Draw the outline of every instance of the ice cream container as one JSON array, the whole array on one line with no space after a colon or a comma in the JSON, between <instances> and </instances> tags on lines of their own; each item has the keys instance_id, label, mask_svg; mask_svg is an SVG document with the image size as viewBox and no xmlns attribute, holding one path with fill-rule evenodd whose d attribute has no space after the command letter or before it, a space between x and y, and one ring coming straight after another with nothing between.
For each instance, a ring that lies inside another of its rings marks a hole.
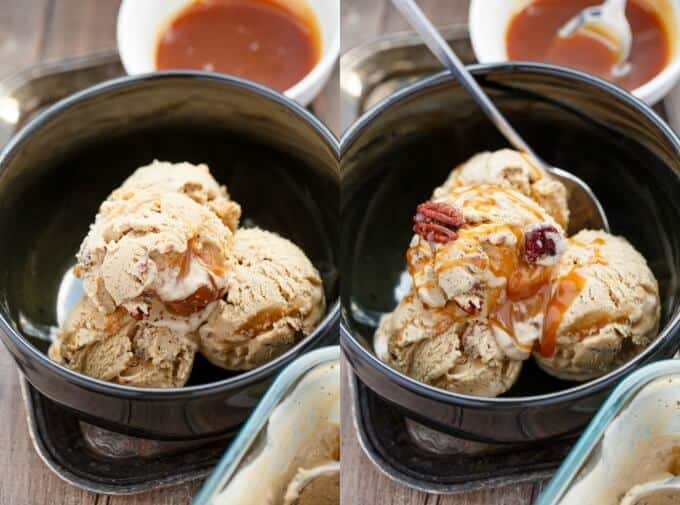
<instances>
[{"instance_id":1,"label":"ice cream container","mask_svg":"<svg viewBox=\"0 0 680 505\"><path fill-rule=\"evenodd\" d=\"M645 366L629 376L616 387L582 435L537 501L535 505L567 505L583 503L596 503L600 505L619 505L622 499L633 487L673 477L678 471L677 463L680 458L680 407L678 403L680 396L680 361L668 360ZM677 503L680 499L680 492L676 491L671 501L659 503Z\"/></svg>"},{"instance_id":2,"label":"ice cream container","mask_svg":"<svg viewBox=\"0 0 680 505\"><path fill-rule=\"evenodd\" d=\"M340 383L339 346L317 349L290 364L275 381L199 493L194 499L194 505L222 505L236 503L243 505L280 504L284 495L296 493L297 487L289 485L297 472L296 461L301 450L309 449L308 442L320 432L339 425L340 408L339 403ZM306 472L313 472L331 474L338 471L338 462L331 458L327 461L321 461Z\"/></svg>"}]
</instances>

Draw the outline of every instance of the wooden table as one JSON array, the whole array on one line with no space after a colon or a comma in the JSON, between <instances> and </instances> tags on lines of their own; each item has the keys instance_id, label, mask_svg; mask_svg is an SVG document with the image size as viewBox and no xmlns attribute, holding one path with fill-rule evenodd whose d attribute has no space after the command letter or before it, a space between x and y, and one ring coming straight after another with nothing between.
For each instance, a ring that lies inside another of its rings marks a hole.
<instances>
[{"instance_id":1,"label":"wooden table","mask_svg":"<svg viewBox=\"0 0 680 505\"><path fill-rule=\"evenodd\" d=\"M510 486L452 496L427 495L396 484L378 471L366 457L359 446L350 419L349 400L345 393L343 397L342 458L342 490L343 504L362 505L523 505L532 503L540 490L543 483ZM391 4L390 0L342 0L342 48L346 51L383 33L409 29L399 13ZM430 17L442 25L465 21L467 17L469 0L419 0L419 3ZM343 393L348 392L345 386Z\"/></svg>"},{"instance_id":2,"label":"wooden table","mask_svg":"<svg viewBox=\"0 0 680 505\"><path fill-rule=\"evenodd\" d=\"M99 50L115 48L115 25L119 0L0 0L0 78L38 62L80 55ZM64 483L47 468L35 453L29 438L19 386L17 369L7 350L0 344L0 463L0 505L171 505L188 504L203 483L199 482L150 493L127 497L98 495L84 491ZM339 122L338 77L336 73L327 88L314 104L315 113L337 132Z\"/></svg>"}]
</instances>

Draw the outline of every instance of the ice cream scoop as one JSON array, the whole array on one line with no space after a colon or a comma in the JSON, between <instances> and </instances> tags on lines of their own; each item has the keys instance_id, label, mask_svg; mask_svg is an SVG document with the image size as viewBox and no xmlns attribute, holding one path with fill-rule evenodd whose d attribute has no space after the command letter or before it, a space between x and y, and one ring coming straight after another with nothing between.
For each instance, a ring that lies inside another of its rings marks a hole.
<instances>
[{"instance_id":1,"label":"ice cream scoop","mask_svg":"<svg viewBox=\"0 0 680 505\"><path fill-rule=\"evenodd\" d=\"M97 379L130 386L163 388L183 386L187 382L193 365L197 344L193 335L177 332L165 326L156 326L146 321L137 321L121 309L108 314L101 313L87 298L83 298L72 310L48 351L51 359L73 370Z\"/></svg>"},{"instance_id":2,"label":"ice cream scoop","mask_svg":"<svg viewBox=\"0 0 680 505\"><path fill-rule=\"evenodd\" d=\"M300 248L291 242L273 233L258 229L241 229L236 232L232 253L234 265L229 274L228 288L224 297L200 331L200 349L203 355L216 365L231 370L248 370L268 362L288 350L304 336L310 334L324 313L325 305L323 286L319 273Z\"/></svg>"},{"instance_id":3,"label":"ice cream scoop","mask_svg":"<svg viewBox=\"0 0 680 505\"><path fill-rule=\"evenodd\" d=\"M378 357L406 375L430 385L454 392L478 396L495 397L507 391L515 382L519 375L522 365L521 359L515 359L503 350L488 323L482 319L462 319L456 311L448 308L435 308L426 306L418 297L411 293L404 298L392 313L384 317L377 331L375 348Z\"/></svg>"},{"instance_id":4,"label":"ice cream scoop","mask_svg":"<svg viewBox=\"0 0 680 505\"><path fill-rule=\"evenodd\" d=\"M499 342L513 358L522 359L529 356L534 342L540 337L540 317L552 266L556 264L564 248L564 232L548 213L535 202L514 190L495 185L454 187L447 192L438 190L436 199L418 207L415 217L415 234L406 255L408 271L411 277L415 295L428 307L445 308L462 321L477 317L488 321L493 331L498 333Z\"/></svg>"},{"instance_id":5,"label":"ice cream scoop","mask_svg":"<svg viewBox=\"0 0 680 505\"><path fill-rule=\"evenodd\" d=\"M164 162L155 160L150 164L139 168L117 189L109 196L109 200L126 200L143 191L170 192L183 194L214 212L233 233L237 229L241 214L241 209L239 204L231 199L226 187L218 184L211 174L208 166L204 164L194 165L188 162L176 163Z\"/></svg>"},{"instance_id":6,"label":"ice cream scoop","mask_svg":"<svg viewBox=\"0 0 680 505\"><path fill-rule=\"evenodd\" d=\"M95 221L83 242L77 257L76 275L82 279L85 293L99 310L110 313L121 307L136 318L149 316L154 301L159 301L169 313L187 317L202 310L211 303L221 297L225 289L232 235L228 227L209 209L181 193L141 190L124 199L109 199L102 204Z\"/></svg>"},{"instance_id":7,"label":"ice cream scoop","mask_svg":"<svg viewBox=\"0 0 680 505\"><path fill-rule=\"evenodd\" d=\"M584 230L569 239L567 249L552 274L552 296L546 311L540 347L534 354L536 361L546 372L563 379L584 381L603 375L623 364L644 349L654 338L658 329L660 314L658 283L642 255L627 240L599 231Z\"/></svg>"},{"instance_id":8,"label":"ice cream scoop","mask_svg":"<svg viewBox=\"0 0 680 505\"><path fill-rule=\"evenodd\" d=\"M511 149L503 149L493 152L483 152L476 155L454 169L444 183L434 191L434 199L444 195L453 189L465 186L474 186L484 184L491 184L515 190L539 204L563 229L567 230L569 219L568 197L566 187L558 180L548 174L525 154Z\"/></svg>"}]
</instances>

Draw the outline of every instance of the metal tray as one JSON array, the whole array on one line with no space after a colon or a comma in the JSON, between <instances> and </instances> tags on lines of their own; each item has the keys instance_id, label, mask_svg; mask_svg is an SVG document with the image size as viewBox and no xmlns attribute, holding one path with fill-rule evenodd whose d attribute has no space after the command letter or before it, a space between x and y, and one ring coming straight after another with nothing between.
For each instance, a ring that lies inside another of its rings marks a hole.
<instances>
[{"instance_id":1,"label":"metal tray","mask_svg":"<svg viewBox=\"0 0 680 505\"><path fill-rule=\"evenodd\" d=\"M0 81L0 146L4 145L16 131L24 125L28 119L46 107L65 97L90 86L106 80L124 75L124 70L116 51L104 51L80 57L40 64L18 72Z\"/></svg>"},{"instance_id":2,"label":"metal tray","mask_svg":"<svg viewBox=\"0 0 680 505\"><path fill-rule=\"evenodd\" d=\"M30 436L37 454L54 473L67 483L92 492L119 495L133 494L181 484L206 477L220 459L221 455L230 442L230 437L206 441L182 442L165 442L131 437L105 430L81 421L69 411L41 395L22 377L20 382Z\"/></svg>"},{"instance_id":3,"label":"metal tray","mask_svg":"<svg viewBox=\"0 0 680 505\"><path fill-rule=\"evenodd\" d=\"M389 478L403 485L426 493L443 494L454 494L498 486L540 481L550 477L563 460L575 440L567 439L528 445L493 445L470 441L450 436L425 427L403 416L398 409L376 395L353 374L349 382L353 422L360 445L371 462Z\"/></svg>"}]
</instances>

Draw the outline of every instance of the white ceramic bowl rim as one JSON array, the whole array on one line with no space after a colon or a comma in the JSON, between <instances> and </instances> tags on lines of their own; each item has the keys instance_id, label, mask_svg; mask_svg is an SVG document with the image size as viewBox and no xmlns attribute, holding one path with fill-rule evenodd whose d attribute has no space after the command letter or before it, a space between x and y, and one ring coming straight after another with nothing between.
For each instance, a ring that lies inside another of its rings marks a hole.
<instances>
[{"instance_id":1,"label":"white ceramic bowl rim","mask_svg":"<svg viewBox=\"0 0 680 505\"><path fill-rule=\"evenodd\" d=\"M493 44L493 49L489 47L487 34L491 20L494 16L504 16L511 11L506 5L511 4L513 0L471 0L469 15L469 24L470 36L475 54L479 63L496 63L509 61L505 52L505 32L501 35L502 52L505 56L500 59L498 41ZM676 41L670 60L658 74L648 81L630 92L649 104L653 104L660 100L672 87L680 77L680 0L668 0L675 13ZM503 9L498 9L495 4L499 1L507 2ZM507 28L508 19L503 20L504 29ZM498 25L496 17L494 25Z\"/></svg>"}]
</instances>

